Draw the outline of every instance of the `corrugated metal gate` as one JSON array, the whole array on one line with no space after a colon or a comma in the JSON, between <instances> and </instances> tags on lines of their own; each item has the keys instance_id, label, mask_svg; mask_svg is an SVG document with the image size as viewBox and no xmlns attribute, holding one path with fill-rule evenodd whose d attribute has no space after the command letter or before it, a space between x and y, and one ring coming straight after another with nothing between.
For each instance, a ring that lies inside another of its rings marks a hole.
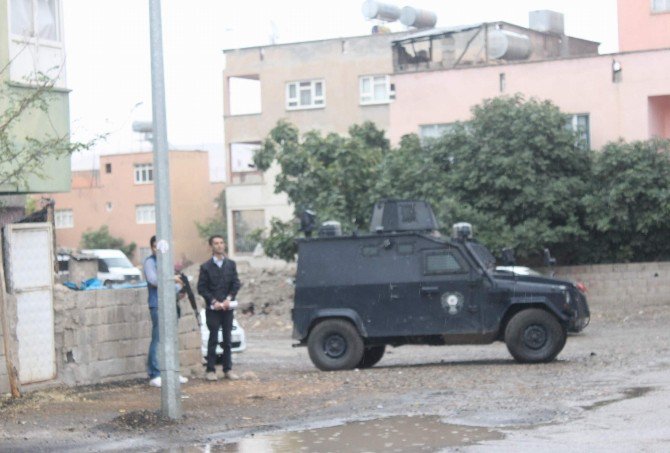
<instances>
[{"instance_id":1,"label":"corrugated metal gate","mask_svg":"<svg viewBox=\"0 0 670 453\"><path fill-rule=\"evenodd\" d=\"M52 228L50 223L31 223L7 225L4 230L5 237L8 291L15 296L17 303L17 327L19 366L19 379L23 384L53 379L56 375L53 297L54 272L52 242Z\"/></svg>"}]
</instances>

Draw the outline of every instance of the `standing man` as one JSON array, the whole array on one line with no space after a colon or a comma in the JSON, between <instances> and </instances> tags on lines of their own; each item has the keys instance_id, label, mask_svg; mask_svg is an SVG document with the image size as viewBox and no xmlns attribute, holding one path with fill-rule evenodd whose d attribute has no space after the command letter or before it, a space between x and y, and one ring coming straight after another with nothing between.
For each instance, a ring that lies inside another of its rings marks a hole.
<instances>
[{"instance_id":1,"label":"standing man","mask_svg":"<svg viewBox=\"0 0 670 453\"><path fill-rule=\"evenodd\" d=\"M238 276L235 262L225 256L226 245L223 237L219 235L214 235L209 238L209 244L212 250L212 258L201 265L197 287L198 293L205 299L207 325L209 332L206 375L207 380L216 381L217 377L215 370L216 358L216 348L218 340L218 331L222 327L223 335L223 370L225 379L238 379L232 372L231 335L233 320L233 308L230 303L234 300L241 286Z\"/></svg>"},{"instance_id":2,"label":"standing man","mask_svg":"<svg viewBox=\"0 0 670 453\"><path fill-rule=\"evenodd\" d=\"M155 235L150 238L151 255L144 260L143 267L148 290L148 302L152 324L152 332L147 361L147 371L150 379L149 384L155 387L161 387L161 380L157 352L159 342L158 307L158 283L156 254L157 250L156 239ZM182 286L181 279L175 275L176 291L180 290ZM187 378L180 375L179 378L181 384L188 382Z\"/></svg>"}]
</instances>

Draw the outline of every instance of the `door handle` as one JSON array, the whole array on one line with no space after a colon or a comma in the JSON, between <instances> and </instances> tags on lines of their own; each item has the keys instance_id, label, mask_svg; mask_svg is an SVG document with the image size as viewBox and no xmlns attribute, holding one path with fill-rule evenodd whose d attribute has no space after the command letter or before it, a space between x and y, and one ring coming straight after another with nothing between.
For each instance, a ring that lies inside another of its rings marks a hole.
<instances>
[{"instance_id":1,"label":"door handle","mask_svg":"<svg viewBox=\"0 0 670 453\"><path fill-rule=\"evenodd\" d=\"M422 286L420 289L422 294L437 294L439 291L439 287L437 286Z\"/></svg>"}]
</instances>

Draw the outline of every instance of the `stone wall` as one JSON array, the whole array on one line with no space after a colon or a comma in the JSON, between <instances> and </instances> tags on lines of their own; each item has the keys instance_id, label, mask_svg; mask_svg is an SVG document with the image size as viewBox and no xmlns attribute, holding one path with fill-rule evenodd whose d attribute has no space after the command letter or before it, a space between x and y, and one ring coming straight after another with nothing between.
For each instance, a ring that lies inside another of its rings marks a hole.
<instances>
[{"instance_id":1,"label":"stone wall","mask_svg":"<svg viewBox=\"0 0 670 453\"><path fill-rule=\"evenodd\" d=\"M632 312L642 307L666 304L670 304L670 262L651 262L647 263L615 264L560 267L556 268L556 277L582 282L587 286L587 297L592 308L605 309L608 305L615 304L620 306L629 307Z\"/></svg>"},{"instance_id":2,"label":"stone wall","mask_svg":"<svg viewBox=\"0 0 670 453\"><path fill-rule=\"evenodd\" d=\"M54 292L55 338L57 376L54 382L69 385L84 385L146 376L146 361L151 332L151 323L147 302L146 288L85 291L73 291L56 284ZM187 301L181 301L182 317L179 321L179 351L181 371L186 376L201 370L200 333L193 313ZM5 360L2 354L0 365L0 392L8 393L8 386Z\"/></svg>"},{"instance_id":3,"label":"stone wall","mask_svg":"<svg viewBox=\"0 0 670 453\"><path fill-rule=\"evenodd\" d=\"M69 386L146 376L146 361L151 332L151 323L147 302L147 289L123 289L88 291L72 291L57 284L54 292L55 338L58 379ZM179 355L182 374L189 375L191 370L195 371L201 366L200 335L195 318L190 307L186 309L187 301L181 301L183 317L179 321Z\"/></svg>"}]
</instances>

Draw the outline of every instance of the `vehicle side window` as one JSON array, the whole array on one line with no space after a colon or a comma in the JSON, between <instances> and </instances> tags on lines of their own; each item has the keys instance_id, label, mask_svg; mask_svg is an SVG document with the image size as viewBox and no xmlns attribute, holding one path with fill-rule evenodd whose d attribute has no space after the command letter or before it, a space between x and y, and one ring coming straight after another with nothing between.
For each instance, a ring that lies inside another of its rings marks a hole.
<instances>
[{"instance_id":1,"label":"vehicle side window","mask_svg":"<svg viewBox=\"0 0 670 453\"><path fill-rule=\"evenodd\" d=\"M109 270L107 265L103 259L99 258L98 261L98 272L102 272L104 273L109 272Z\"/></svg>"},{"instance_id":2,"label":"vehicle side window","mask_svg":"<svg viewBox=\"0 0 670 453\"><path fill-rule=\"evenodd\" d=\"M450 250L444 250L437 252L432 252L425 255L425 262L424 273L427 275L454 274L467 272L467 267L466 265L456 251Z\"/></svg>"}]
</instances>

